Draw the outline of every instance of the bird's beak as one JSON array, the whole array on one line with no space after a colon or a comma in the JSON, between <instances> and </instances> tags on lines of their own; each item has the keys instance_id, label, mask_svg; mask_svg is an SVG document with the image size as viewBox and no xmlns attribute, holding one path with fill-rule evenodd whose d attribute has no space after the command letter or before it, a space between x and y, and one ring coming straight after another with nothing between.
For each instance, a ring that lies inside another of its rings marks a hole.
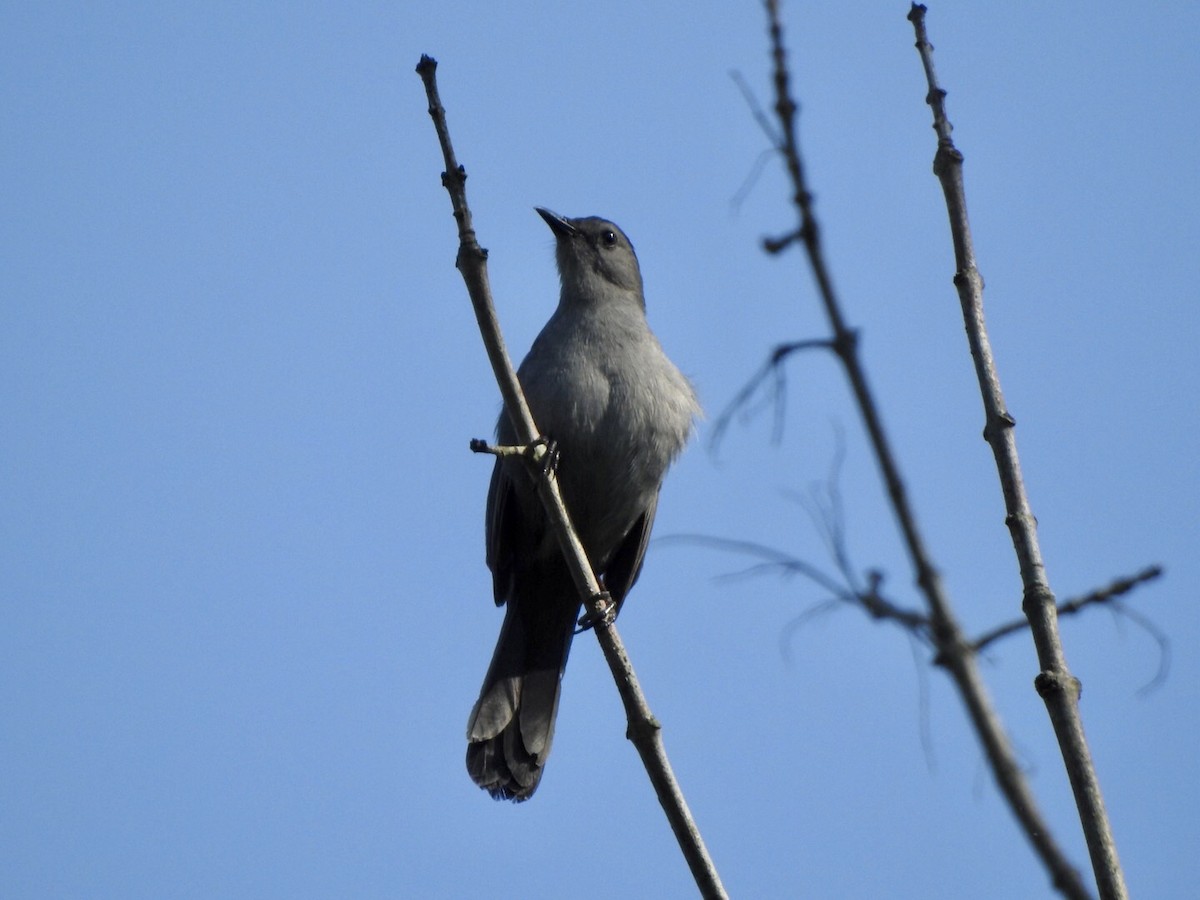
<instances>
[{"instance_id":1,"label":"bird's beak","mask_svg":"<svg viewBox=\"0 0 1200 900\"><path fill-rule=\"evenodd\" d=\"M545 221L554 233L556 237L568 237L574 235L577 231L575 225L568 219L548 209L536 206L535 210Z\"/></svg>"}]
</instances>

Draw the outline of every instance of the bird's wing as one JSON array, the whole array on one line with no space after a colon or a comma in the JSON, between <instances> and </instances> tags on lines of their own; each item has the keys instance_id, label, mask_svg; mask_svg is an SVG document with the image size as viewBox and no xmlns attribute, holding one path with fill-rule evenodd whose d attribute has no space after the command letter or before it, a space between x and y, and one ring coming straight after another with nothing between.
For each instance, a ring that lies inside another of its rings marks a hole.
<instances>
[{"instance_id":1,"label":"bird's wing","mask_svg":"<svg viewBox=\"0 0 1200 900\"><path fill-rule=\"evenodd\" d=\"M520 505L515 499L511 472L502 459L497 458L493 471L486 503L485 522L486 562L493 575L494 597L497 606L503 605L509 598L512 587L514 555L514 541L521 532Z\"/></svg>"},{"instance_id":2,"label":"bird's wing","mask_svg":"<svg viewBox=\"0 0 1200 900\"><path fill-rule=\"evenodd\" d=\"M657 492L646 509L636 521L617 548L606 567L604 574L604 586L614 601L618 614L627 594L636 581L640 573L656 513L658 496Z\"/></svg>"}]
</instances>

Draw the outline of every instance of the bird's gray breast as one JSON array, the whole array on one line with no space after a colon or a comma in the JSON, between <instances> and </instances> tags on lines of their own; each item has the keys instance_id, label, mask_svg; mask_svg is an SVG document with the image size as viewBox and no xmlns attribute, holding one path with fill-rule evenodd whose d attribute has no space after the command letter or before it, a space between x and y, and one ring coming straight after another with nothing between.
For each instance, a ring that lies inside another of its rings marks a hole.
<instances>
[{"instance_id":1,"label":"bird's gray breast","mask_svg":"<svg viewBox=\"0 0 1200 900\"><path fill-rule=\"evenodd\" d=\"M556 329L552 319L520 369L522 380L535 421L543 433L557 442L561 454L558 475L567 507L594 564L602 565L654 498L670 463L686 441L696 409L691 387L665 355L644 322L620 320L595 323L577 318L570 329Z\"/></svg>"}]
</instances>

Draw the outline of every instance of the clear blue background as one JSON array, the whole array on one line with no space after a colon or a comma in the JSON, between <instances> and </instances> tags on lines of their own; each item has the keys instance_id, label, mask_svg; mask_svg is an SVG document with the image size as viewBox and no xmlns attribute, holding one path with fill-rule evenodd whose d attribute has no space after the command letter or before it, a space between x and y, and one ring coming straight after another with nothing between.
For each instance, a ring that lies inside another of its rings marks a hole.
<instances>
[{"instance_id":1,"label":"clear blue background","mask_svg":"<svg viewBox=\"0 0 1200 900\"><path fill-rule=\"evenodd\" d=\"M785 439L773 447L767 417L735 428L715 458L705 447L713 419L776 342L827 333L800 256L765 258L756 242L792 226L783 176L772 160L739 208L730 204L767 145L728 73L736 68L770 101L764 17L758 3L614 3L5 4L0 13L0 864L3 897L691 897L695 891L631 745L609 675L591 637L576 642L550 766L536 799L520 807L490 802L463 772L464 727L499 626L482 553L482 509L490 463L467 452L468 438L490 435L499 401L454 261L457 238L416 65L422 51L440 59L439 80L510 347L520 356L557 300L550 235L531 207L612 217L631 235L642 259L652 323L671 355L696 382L711 416L667 483L656 533L693 532L765 542L828 568L828 555L797 497L825 479L844 431L843 495L853 564L882 569L897 600L918 602L860 426L835 363L817 354L791 364ZM1142 697L1160 662L1155 640L1131 622L1098 610L1062 623L1069 661L1084 684L1083 713L1133 895L1184 898L1200 879L1200 658L1197 456L1200 6L934 3L928 19L966 176L991 329L1053 587L1063 599L1158 561L1168 577L1129 601L1172 638L1170 677ZM719 579L750 561L689 544L658 542L620 623L683 785L730 893L740 897L1047 897L1052 890L996 792L949 682L895 629L841 608L789 633L788 624L827 597L803 580ZM834 273L936 562L972 634L1020 615L1020 589L961 324L924 84L903 2L785 5L804 148ZM1073 860L1087 861L1025 633L988 652L983 668L1049 821Z\"/></svg>"}]
</instances>

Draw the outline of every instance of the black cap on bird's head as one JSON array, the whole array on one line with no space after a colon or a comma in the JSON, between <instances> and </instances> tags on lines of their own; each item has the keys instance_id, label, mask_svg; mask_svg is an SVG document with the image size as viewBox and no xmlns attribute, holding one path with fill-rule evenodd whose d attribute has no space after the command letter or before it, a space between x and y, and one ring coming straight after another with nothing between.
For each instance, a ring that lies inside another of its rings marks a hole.
<instances>
[{"instance_id":1,"label":"black cap on bird's head","mask_svg":"<svg viewBox=\"0 0 1200 900\"><path fill-rule=\"evenodd\" d=\"M568 218L541 207L535 207L538 213L550 227L556 237L556 258L563 287L563 300L594 302L614 291L635 293L640 305L644 306L642 279L635 251L627 236L612 222L598 217Z\"/></svg>"}]
</instances>

